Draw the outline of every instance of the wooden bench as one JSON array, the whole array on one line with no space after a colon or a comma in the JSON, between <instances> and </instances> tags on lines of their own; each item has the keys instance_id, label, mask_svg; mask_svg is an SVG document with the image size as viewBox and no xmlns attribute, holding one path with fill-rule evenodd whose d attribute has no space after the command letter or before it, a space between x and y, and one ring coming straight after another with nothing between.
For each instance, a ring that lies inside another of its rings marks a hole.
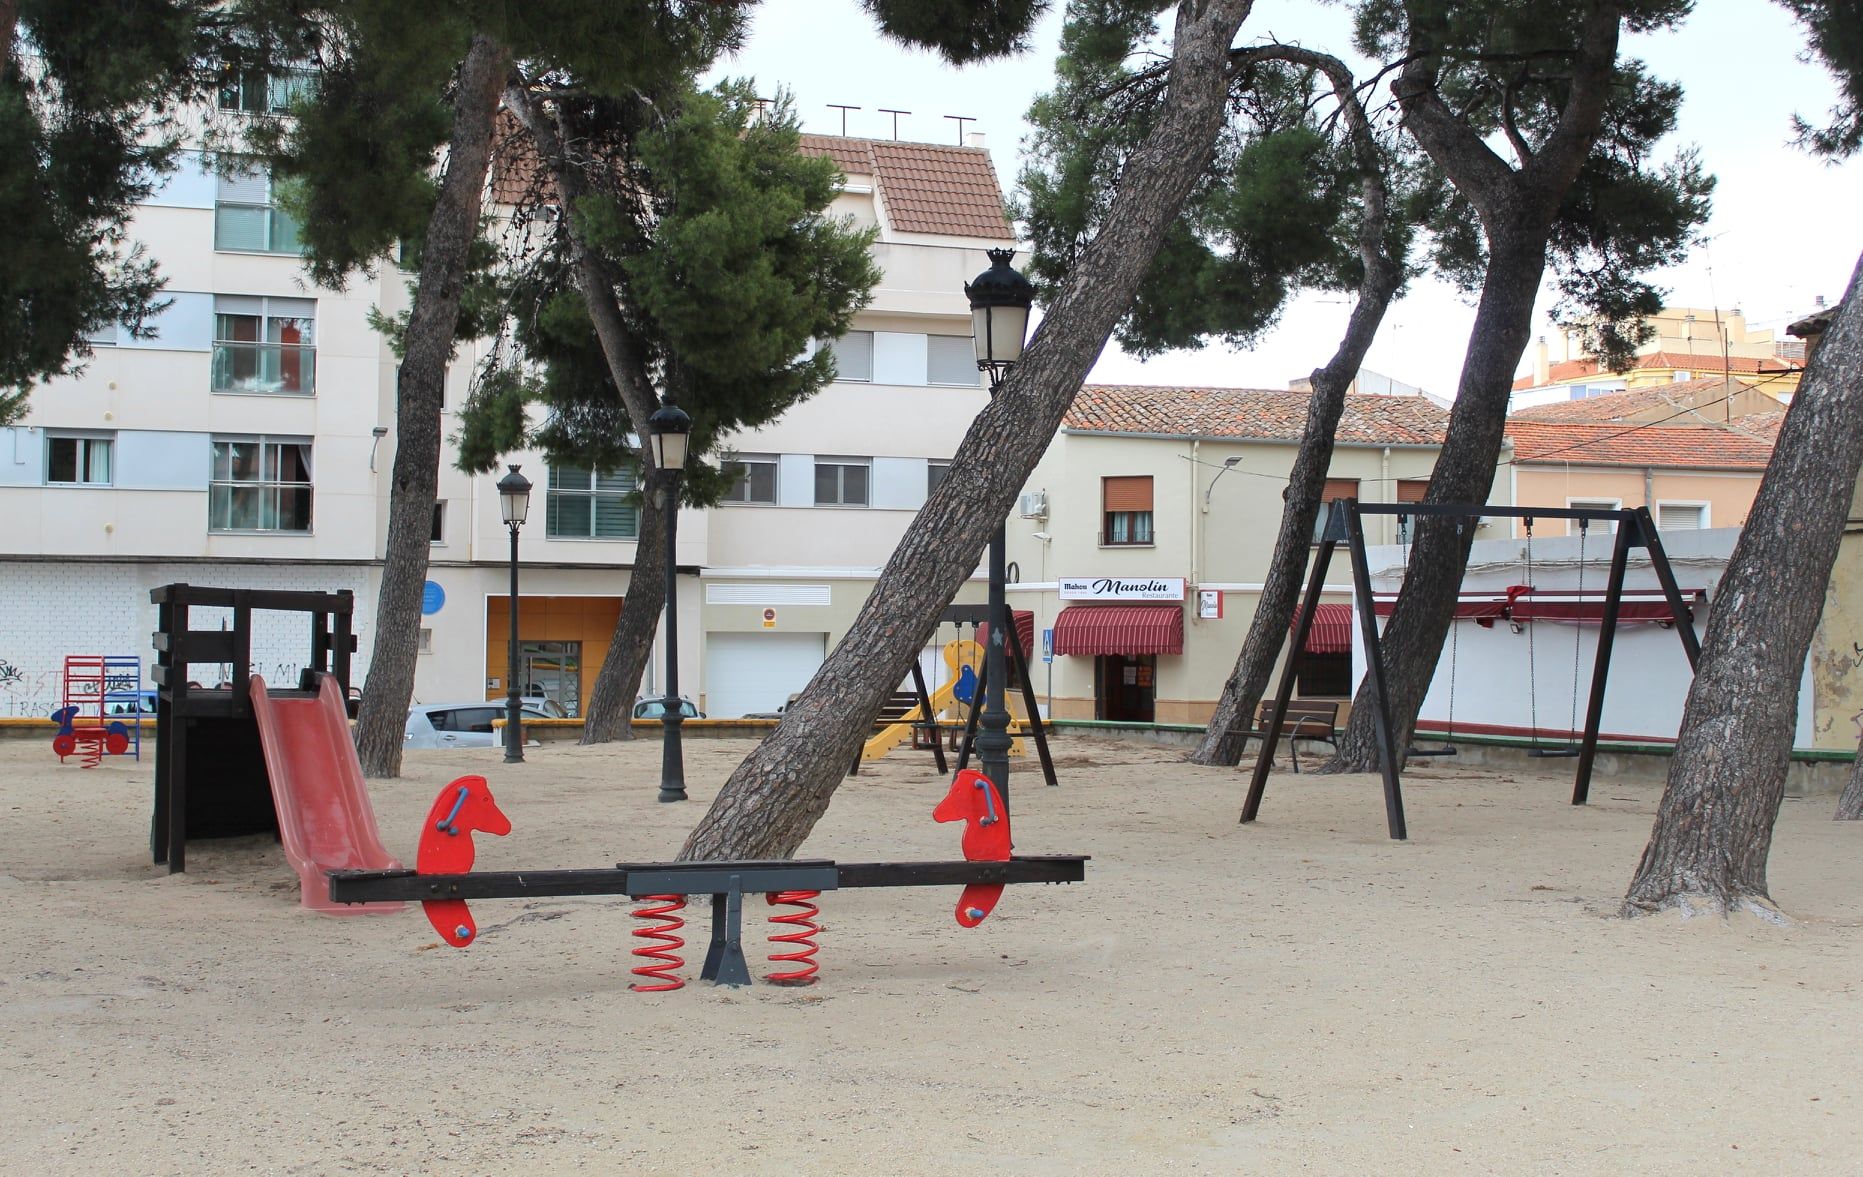
<instances>
[{"instance_id":1,"label":"wooden bench","mask_svg":"<svg viewBox=\"0 0 1863 1177\"><path fill-rule=\"evenodd\" d=\"M1339 701L1299 700L1290 701L1279 729L1280 736L1286 740L1295 773L1299 772L1296 740L1305 739L1327 743L1337 749L1336 730L1340 705ZM1253 727L1244 733L1246 738L1264 738L1268 733L1268 725L1272 719L1274 708L1273 700L1263 700L1258 706Z\"/></svg>"}]
</instances>

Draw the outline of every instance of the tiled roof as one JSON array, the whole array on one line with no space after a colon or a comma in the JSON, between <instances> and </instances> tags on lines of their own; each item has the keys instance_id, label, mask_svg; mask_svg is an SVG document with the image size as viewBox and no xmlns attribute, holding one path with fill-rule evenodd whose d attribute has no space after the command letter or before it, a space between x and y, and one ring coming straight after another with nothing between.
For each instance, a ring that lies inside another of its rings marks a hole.
<instances>
[{"instance_id":1,"label":"tiled roof","mask_svg":"<svg viewBox=\"0 0 1863 1177\"><path fill-rule=\"evenodd\" d=\"M800 148L805 154L830 156L847 175L873 176L889 222L899 231L972 237L1009 241L1014 237L1004 212L1004 200L988 153L984 149L930 144L803 134Z\"/></svg>"},{"instance_id":2,"label":"tiled roof","mask_svg":"<svg viewBox=\"0 0 1863 1177\"><path fill-rule=\"evenodd\" d=\"M1781 357L1755 357L1729 356L1724 370L1720 355L1656 352L1636 356L1629 370L1677 370L1695 373L1719 373L1725 371L1748 374L1783 372L1803 368L1802 362ZM1581 379L1588 376L1602 374L1600 363L1595 357L1551 363L1546 381L1537 381L1531 373L1516 379L1511 387L1516 391Z\"/></svg>"},{"instance_id":3,"label":"tiled roof","mask_svg":"<svg viewBox=\"0 0 1863 1177\"><path fill-rule=\"evenodd\" d=\"M1678 426L1556 423L1525 421L1511 418L1505 434L1512 440L1516 464L1540 463L1656 467L1675 469L1764 469L1772 452L1772 440L1724 426Z\"/></svg>"},{"instance_id":4,"label":"tiled roof","mask_svg":"<svg viewBox=\"0 0 1863 1177\"><path fill-rule=\"evenodd\" d=\"M1603 422L1627 420L1653 409L1678 414L1677 421L1682 424L1700 423L1702 418L1685 416L1696 410L1695 399L1698 394L1722 392L1725 384L1724 376L1712 376L1630 390L1593 397L1555 402L1527 407L1511 415L1512 420L1551 422Z\"/></svg>"},{"instance_id":5,"label":"tiled roof","mask_svg":"<svg viewBox=\"0 0 1863 1177\"><path fill-rule=\"evenodd\" d=\"M1216 388L1084 385L1062 423L1065 430L1263 440L1282 442L1298 441L1304 426L1311 394L1296 391ZM1423 397L1360 395L1348 396L1335 439L1341 443L1440 445L1449 415Z\"/></svg>"}]
</instances>

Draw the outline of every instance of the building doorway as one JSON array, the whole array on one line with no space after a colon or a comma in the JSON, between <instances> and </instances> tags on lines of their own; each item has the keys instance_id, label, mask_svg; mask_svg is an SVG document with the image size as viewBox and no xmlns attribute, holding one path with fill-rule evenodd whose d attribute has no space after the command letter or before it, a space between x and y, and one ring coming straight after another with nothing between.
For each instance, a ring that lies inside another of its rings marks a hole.
<instances>
[{"instance_id":1,"label":"building doorway","mask_svg":"<svg viewBox=\"0 0 1863 1177\"><path fill-rule=\"evenodd\" d=\"M577 641L522 641L519 646L520 671L518 681L522 695L528 698L543 697L560 705L566 717L580 716L580 693L581 643Z\"/></svg>"},{"instance_id":2,"label":"building doorway","mask_svg":"<svg viewBox=\"0 0 1863 1177\"><path fill-rule=\"evenodd\" d=\"M1095 657L1096 718L1101 720L1150 723L1154 722L1156 694L1156 655L1130 655L1109 654Z\"/></svg>"}]
</instances>

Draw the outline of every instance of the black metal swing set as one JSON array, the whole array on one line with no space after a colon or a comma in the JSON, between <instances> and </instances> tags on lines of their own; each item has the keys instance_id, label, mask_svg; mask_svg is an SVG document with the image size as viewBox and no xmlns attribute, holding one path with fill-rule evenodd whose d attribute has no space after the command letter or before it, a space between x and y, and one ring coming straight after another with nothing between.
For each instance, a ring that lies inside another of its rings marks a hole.
<instances>
[{"instance_id":1,"label":"black metal swing set","mask_svg":"<svg viewBox=\"0 0 1863 1177\"><path fill-rule=\"evenodd\" d=\"M1530 581L1532 523L1536 519L1578 520L1581 537L1581 587L1583 572L1583 543L1593 521L1610 521L1616 529L1582 739L1577 746L1543 747L1538 739L1537 694L1532 695L1534 736L1529 755L1577 757L1572 805L1587 802L1615 633L1621 614L1629 550L1644 547L1660 584L1692 672L1700 656L1693 611L1683 596L1648 507L1617 509L1497 506L1484 504L1366 503L1345 497L1333 500L1291 636L1291 649L1304 649L1335 548L1346 543L1352 567L1356 615L1368 657L1367 698L1372 706L1389 835L1395 841L1408 837L1401 791L1401 765L1388 702L1385 659L1375 614L1363 523L1364 515L1464 518L1498 517L1522 519L1526 524L1528 575ZM1294 660L1290 659L1282 672L1240 819L1245 824L1256 819L1295 683ZM1453 755L1452 742L1436 749L1407 749L1407 756ZM1537 668L1529 629L1529 676ZM1454 648L1452 644L1451 722L1453 726ZM1574 709L1578 682L1577 648L1575 644Z\"/></svg>"}]
</instances>

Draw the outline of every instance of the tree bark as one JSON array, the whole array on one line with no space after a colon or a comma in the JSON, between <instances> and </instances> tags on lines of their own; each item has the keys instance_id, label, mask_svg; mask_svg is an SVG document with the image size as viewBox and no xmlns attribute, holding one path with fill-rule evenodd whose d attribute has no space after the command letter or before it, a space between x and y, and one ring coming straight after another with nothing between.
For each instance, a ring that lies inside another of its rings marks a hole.
<instances>
[{"instance_id":1,"label":"tree bark","mask_svg":"<svg viewBox=\"0 0 1863 1177\"><path fill-rule=\"evenodd\" d=\"M1115 324L1128 308L1140 277L1208 162L1226 111L1226 68L1231 42L1251 6L1249 0L1188 0L1177 7L1170 85L1157 124L1127 164L1104 227L1051 305L1020 363L970 429L945 479L914 519L847 634L773 732L733 773L680 852L682 859L787 857L799 847L826 809L873 716L936 624L938 613L977 566L979 556L1053 435Z\"/></svg>"},{"instance_id":2,"label":"tree bark","mask_svg":"<svg viewBox=\"0 0 1863 1177\"><path fill-rule=\"evenodd\" d=\"M1412 20L1410 59L1393 85L1409 132L1479 212L1488 251L1482 291L1444 444L1423 501L1427 503L1484 503L1489 496L1503 439L1512 377L1530 336L1533 307L1546 263L1546 244L1558 209L1586 160L1601 125L1615 64L1620 18L1616 3L1593 2L1575 52L1571 91L1555 128L1538 150L1514 169L1446 105L1435 87L1438 65L1427 24ZM1474 534L1473 519L1420 518L1402 586L1383 636L1390 727L1402 756L1446 639ZM1359 688L1337 753L1320 772L1366 772L1379 766L1370 676Z\"/></svg>"},{"instance_id":3,"label":"tree bark","mask_svg":"<svg viewBox=\"0 0 1863 1177\"><path fill-rule=\"evenodd\" d=\"M1863 820L1863 742L1860 743L1848 782L1841 796L1835 816L1835 820Z\"/></svg>"},{"instance_id":4,"label":"tree bark","mask_svg":"<svg viewBox=\"0 0 1863 1177\"><path fill-rule=\"evenodd\" d=\"M446 169L430 220L397 385L396 431L387 540L370 663L358 717L358 753L366 777L398 776L418 653L422 589L427 574L441 447L444 374L454 348L470 248L476 237L493 137L494 117L510 64L505 47L482 35L475 36L460 68Z\"/></svg>"},{"instance_id":5,"label":"tree bark","mask_svg":"<svg viewBox=\"0 0 1863 1177\"><path fill-rule=\"evenodd\" d=\"M638 540L630 578L610 646L595 680L584 713L584 726L581 741L585 745L633 739L632 711L649 657L658 620L663 610L666 591L664 569L666 532L664 511L653 507L650 494L642 509Z\"/></svg>"},{"instance_id":6,"label":"tree bark","mask_svg":"<svg viewBox=\"0 0 1863 1177\"><path fill-rule=\"evenodd\" d=\"M1863 456L1863 259L1859 259L1843 303L1823 337L1783 423L1771 460L1716 594L1653 832L1622 907L1626 916L1677 908L1685 914L1747 910L1775 917L1765 874L1772 833L1782 799L1796 719L1800 677L1820 616Z\"/></svg>"},{"instance_id":7,"label":"tree bark","mask_svg":"<svg viewBox=\"0 0 1863 1177\"><path fill-rule=\"evenodd\" d=\"M563 226L575 266L577 283L634 433L646 438L648 421L658 404L641 348L626 323L616 294L620 282L601 255L586 247L574 212L576 203L589 193L589 186L577 163L569 157L562 130L538 97L522 85L513 85L506 95L507 105L523 123L550 175L566 213ZM633 737L630 711L645 669L667 589L663 568L666 536L664 514L649 507L643 510L634 566L611 644L591 691L581 743L592 744ZM640 447L643 488L661 482L649 447Z\"/></svg>"},{"instance_id":8,"label":"tree bark","mask_svg":"<svg viewBox=\"0 0 1863 1177\"><path fill-rule=\"evenodd\" d=\"M1358 246L1363 273L1347 330L1330 362L1312 373L1312 390L1306 423L1288 483L1286 503L1269 570L1236 666L1227 680L1202 739L1187 759L1197 764L1234 766L1241 760L1254 713L1285 642L1311 556L1311 541L1347 390L1361 366L1402 277L1401 267L1386 253L1387 197L1382 161L1350 73L1339 59L1282 46L1286 53L1268 54L1324 68L1339 102L1360 169L1362 211Z\"/></svg>"}]
</instances>

